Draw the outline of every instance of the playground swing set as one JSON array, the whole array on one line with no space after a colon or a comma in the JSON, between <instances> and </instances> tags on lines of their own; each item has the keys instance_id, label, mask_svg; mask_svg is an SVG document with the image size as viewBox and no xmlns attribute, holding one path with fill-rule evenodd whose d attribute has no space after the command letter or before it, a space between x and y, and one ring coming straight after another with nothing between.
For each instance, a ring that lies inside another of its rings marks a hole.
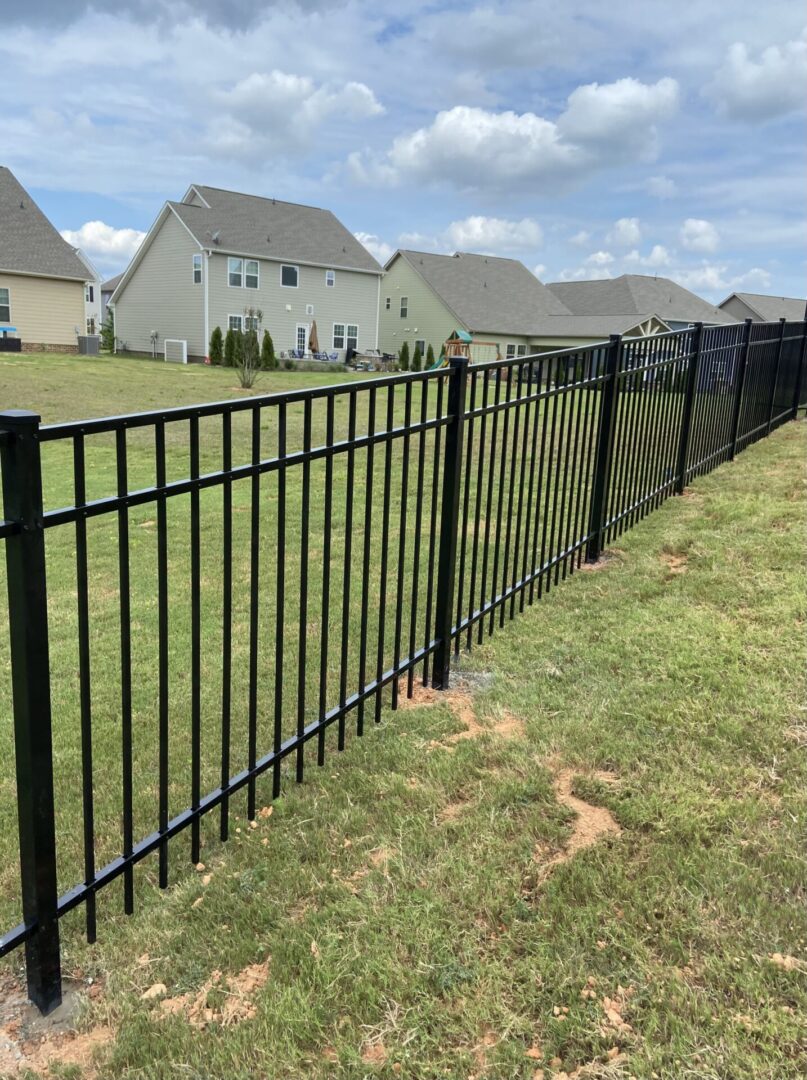
<instances>
[{"instance_id":1,"label":"playground swing set","mask_svg":"<svg viewBox=\"0 0 807 1080\"><path fill-rule=\"evenodd\" d=\"M463 330L456 329L443 344L439 356L428 370L437 370L447 366L453 357L466 357L470 363L474 360L471 351L472 347L477 348L491 348L495 350L495 360L502 359L499 342L475 341L469 333Z\"/></svg>"}]
</instances>

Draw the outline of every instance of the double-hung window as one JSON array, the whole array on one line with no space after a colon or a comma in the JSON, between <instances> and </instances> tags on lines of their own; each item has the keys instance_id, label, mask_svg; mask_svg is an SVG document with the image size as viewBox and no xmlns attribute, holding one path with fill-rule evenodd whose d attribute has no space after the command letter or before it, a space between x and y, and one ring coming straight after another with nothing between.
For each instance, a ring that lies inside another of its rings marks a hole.
<instances>
[{"instance_id":1,"label":"double-hung window","mask_svg":"<svg viewBox=\"0 0 807 1080\"><path fill-rule=\"evenodd\" d=\"M257 315L246 315L244 318L244 331L253 331L258 332L259 328L259 321Z\"/></svg>"},{"instance_id":2,"label":"double-hung window","mask_svg":"<svg viewBox=\"0 0 807 1080\"><path fill-rule=\"evenodd\" d=\"M354 324L347 324L346 343L347 348L357 349L358 345L358 326Z\"/></svg>"},{"instance_id":3,"label":"double-hung window","mask_svg":"<svg viewBox=\"0 0 807 1080\"><path fill-rule=\"evenodd\" d=\"M335 323L333 326L333 349L343 349L345 346L345 324Z\"/></svg>"},{"instance_id":4,"label":"double-hung window","mask_svg":"<svg viewBox=\"0 0 807 1080\"><path fill-rule=\"evenodd\" d=\"M228 257L228 286L241 288L243 284L243 260L239 258Z\"/></svg>"},{"instance_id":5,"label":"double-hung window","mask_svg":"<svg viewBox=\"0 0 807 1080\"><path fill-rule=\"evenodd\" d=\"M245 287L249 289L259 289L259 264L257 260L246 260L245 267Z\"/></svg>"},{"instance_id":6,"label":"double-hung window","mask_svg":"<svg viewBox=\"0 0 807 1080\"><path fill-rule=\"evenodd\" d=\"M527 355L527 344L519 344L517 348L517 356L522 357Z\"/></svg>"},{"instance_id":7,"label":"double-hung window","mask_svg":"<svg viewBox=\"0 0 807 1080\"><path fill-rule=\"evenodd\" d=\"M243 317L240 315L231 315L228 316L228 328L235 331L241 331L243 328Z\"/></svg>"},{"instance_id":8,"label":"double-hung window","mask_svg":"<svg viewBox=\"0 0 807 1080\"><path fill-rule=\"evenodd\" d=\"M202 254L194 254L192 257L192 279L194 284L200 284L202 281Z\"/></svg>"},{"instance_id":9,"label":"double-hung window","mask_svg":"<svg viewBox=\"0 0 807 1080\"><path fill-rule=\"evenodd\" d=\"M405 319L408 315L408 297L403 295L400 299L400 317Z\"/></svg>"},{"instance_id":10,"label":"double-hung window","mask_svg":"<svg viewBox=\"0 0 807 1080\"><path fill-rule=\"evenodd\" d=\"M335 271L331 269L325 270L325 281L326 287L335 287Z\"/></svg>"},{"instance_id":11,"label":"double-hung window","mask_svg":"<svg viewBox=\"0 0 807 1080\"><path fill-rule=\"evenodd\" d=\"M389 311L391 308L391 297L387 296L385 299L385 310Z\"/></svg>"},{"instance_id":12,"label":"double-hung window","mask_svg":"<svg viewBox=\"0 0 807 1080\"><path fill-rule=\"evenodd\" d=\"M10 290L7 288L0 288L0 323L4 323L8 324L10 321Z\"/></svg>"},{"instance_id":13,"label":"double-hung window","mask_svg":"<svg viewBox=\"0 0 807 1080\"><path fill-rule=\"evenodd\" d=\"M85 286L85 301L89 303L94 302L94 288L92 284L87 283Z\"/></svg>"},{"instance_id":14,"label":"double-hung window","mask_svg":"<svg viewBox=\"0 0 807 1080\"><path fill-rule=\"evenodd\" d=\"M516 347L514 343L507 343L506 348L506 358L509 359L515 357L516 353Z\"/></svg>"},{"instance_id":15,"label":"double-hung window","mask_svg":"<svg viewBox=\"0 0 807 1080\"><path fill-rule=\"evenodd\" d=\"M281 286L291 288L297 288L299 285L299 267L291 265L281 265L280 274L280 282Z\"/></svg>"}]
</instances>

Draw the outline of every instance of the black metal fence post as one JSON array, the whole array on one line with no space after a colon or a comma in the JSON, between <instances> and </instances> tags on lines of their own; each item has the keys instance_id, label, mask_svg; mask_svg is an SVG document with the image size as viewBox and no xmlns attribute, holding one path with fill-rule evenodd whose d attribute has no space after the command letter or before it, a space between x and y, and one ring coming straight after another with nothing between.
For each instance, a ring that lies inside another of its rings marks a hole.
<instances>
[{"instance_id":1,"label":"black metal fence post","mask_svg":"<svg viewBox=\"0 0 807 1080\"><path fill-rule=\"evenodd\" d=\"M611 335L605 359L605 381L602 388L599 414L594 479L589 520L589 536L586 553L586 562L597 562L603 550L606 513L606 493L611 468L618 387L619 363L621 352L622 335Z\"/></svg>"},{"instance_id":2,"label":"black metal fence post","mask_svg":"<svg viewBox=\"0 0 807 1080\"><path fill-rule=\"evenodd\" d=\"M464 357L453 357L450 362L451 371L448 394L447 413L452 418L446 429L443 470L440 535L437 578L435 623L438 642L432 672L432 687L447 690L449 686L453 602L461 480L463 435L468 359Z\"/></svg>"},{"instance_id":3,"label":"black metal fence post","mask_svg":"<svg viewBox=\"0 0 807 1080\"><path fill-rule=\"evenodd\" d=\"M683 408L676 469L676 480L675 493L682 495L686 485L688 459L696 388L700 363L703 328L703 322L696 322L694 326Z\"/></svg>"},{"instance_id":4,"label":"black metal fence post","mask_svg":"<svg viewBox=\"0 0 807 1080\"><path fill-rule=\"evenodd\" d=\"M745 320L740 353L738 360L736 375L737 384L733 411L730 460L734 460L737 450L742 404L745 386L751 330L753 320L749 318Z\"/></svg>"},{"instance_id":5,"label":"black metal fence post","mask_svg":"<svg viewBox=\"0 0 807 1080\"><path fill-rule=\"evenodd\" d=\"M42 487L38 414L14 409L0 414L0 431L7 433L2 446L2 486L5 519L19 524L19 530L6 538L9 614L23 918L26 926L35 930L25 943L28 996L45 1015L61 1003L61 979L58 919L48 631Z\"/></svg>"},{"instance_id":6,"label":"black metal fence post","mask_svg":"<svg viewBox=\"0 0 807 1080\"><path fill-rule=\"evenodd\" d=\"M801 396L802 388L804 384L805 372L805 365L807 365L807 319L804 320L802 331L802 342L798 369L795 382L794 397L792 412L792 419L797 419Z\"/></svg>"},{"instance_id":7,"label":"black metal fence post","mask_svg":"<svg viewBox=\"0 0 807 1080\"><path fill-rule=\"evenodd\" d=\"M779 320L780 330L776 354L776 361L773 379L771 389L771 394L768 415L766 434L770 434L772 426L776 399L776 394L783 350L784 337L786 325L786 320L784 317Z\"/></svg>"}]
</instances>

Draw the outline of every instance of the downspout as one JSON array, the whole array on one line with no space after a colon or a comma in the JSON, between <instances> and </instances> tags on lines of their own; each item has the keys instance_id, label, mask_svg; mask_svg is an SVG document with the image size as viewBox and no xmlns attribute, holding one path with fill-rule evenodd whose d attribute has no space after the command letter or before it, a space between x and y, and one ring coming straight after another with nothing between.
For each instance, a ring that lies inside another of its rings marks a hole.
<instances>
[{"instance_id":1,"label":"downspout","mask_svg":"<svg viewBox=\"0 0 807 1080\"><path fill-rule=\"evenodd\" d=\"M381 284L382 275L378 274L376 314L376 322L375 343L374 348L378 351L379 345L380 310Z\"/></svg>"},{"instance_id":2,"label":"downspout","mask_svg":"<svg viewBox=\"0 0 807 1080\"><path fill-rule=\"evenodd\" d=\"M209 316L209 293L208 282L209 260L210 252L206 249L203 253L204 264L203 267L203 294L204 316L204 356L209 362L209 345L210 339Z\"/></svg>"}]
</instances>

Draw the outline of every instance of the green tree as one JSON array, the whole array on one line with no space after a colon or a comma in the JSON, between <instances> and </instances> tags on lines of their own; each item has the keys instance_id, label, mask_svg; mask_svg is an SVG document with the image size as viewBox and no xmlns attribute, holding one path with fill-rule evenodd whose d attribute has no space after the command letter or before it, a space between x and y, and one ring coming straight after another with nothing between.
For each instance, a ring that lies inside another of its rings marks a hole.
<instances>
[{"instance_id":1,"label":"green tree","mask_svg":"<svg viewBox=\"0 0 807 1080\"><path fill-rule=\"evenodd\" d=\"M260 357L261 363L261 368L265 370L275 370L278 366L278 361L275 352L272 337L266 329L263 335Z\"/></svg>"},{"instance_id":2,"label":"green tree","mask_svg":"<svg viewBox=\"0 0 807 1080\"><path fill-rule=\"evenodd\" d=\"M244 334L240 329L234 331L234 342L233 363L236 368L243 362L244 352Z\"/></svg>"},{"instance_id":3,"label":"green tree","mask_svg":"<svg viewBox=\"0 0 807 1080\"><path fill-rule=\"evenodd\" d=\"M233 367L235 358L235 333L233 329L229 328L226 333L224 340L224 364L228 367Z\"/></svg>"},{"instance_id":4,"label":"green tree","mask_svg":"<svg viewBox=\"0 0 807 1080\"><path fill-rule=\"evenodd\" d=\"M416 345L413 354L411 366L411 370L417 372L421 371L422 367L422 355L419 346Z\"/></svg>"},{"instance_id":5,"label":"green tree","mask_svg":"<svg viewBox=\"0 0 807 1080\"><path fill-rule=\"evenodd\" d=\"M260 348L257 330L251 329L242 334L238 333L236 337L236 350L235 363L241 388L249 389L254 386L260 367ZM238 348L240 342L240 353Z\"/></svg>"},{"instance_id":6,"label":"green tree","mask_svg":"<svg viewBox=\"0 0 807 1080\"><path fill-rule=\"evenodd\" d=\"M112 310L108 309L107 317L102 325L100 333L100 343L102 348L109 352L114 352L115 344L115 339L114 316Z\"/></svg>"},{"instance_id":7,"label":"green tree","mask_svg":"<svg viewBox=\"0 0 807 1080\"><path fill-rule=\"evenodd\" d=\"M221 328L217 325L213 330L211 335L209 347L209 360L212 365L221 365L223 360L223 338Z\"/></svg>"},{"instance_id":8,"label":"green tree","mask_svg":"<svg viewBox=\"0 0 807 1080\"><path fill-rule=\"evenodd\" d=\"M399 352L399 362L401 370L405 371L409 370L410 360L408 341L404 341Z\"/></svg>"},{"instance_id":9,"label":"green tree","mask_svg":"<svg viewBox=\"0 0 807 1080\"><path fill-rule=\"evenodd\" d=\"M427 349L426 358L426 365L429 369L434 365L435 361L434 351L432 346L433 345L429 344Z\"/></svg>"}]
</instances>

